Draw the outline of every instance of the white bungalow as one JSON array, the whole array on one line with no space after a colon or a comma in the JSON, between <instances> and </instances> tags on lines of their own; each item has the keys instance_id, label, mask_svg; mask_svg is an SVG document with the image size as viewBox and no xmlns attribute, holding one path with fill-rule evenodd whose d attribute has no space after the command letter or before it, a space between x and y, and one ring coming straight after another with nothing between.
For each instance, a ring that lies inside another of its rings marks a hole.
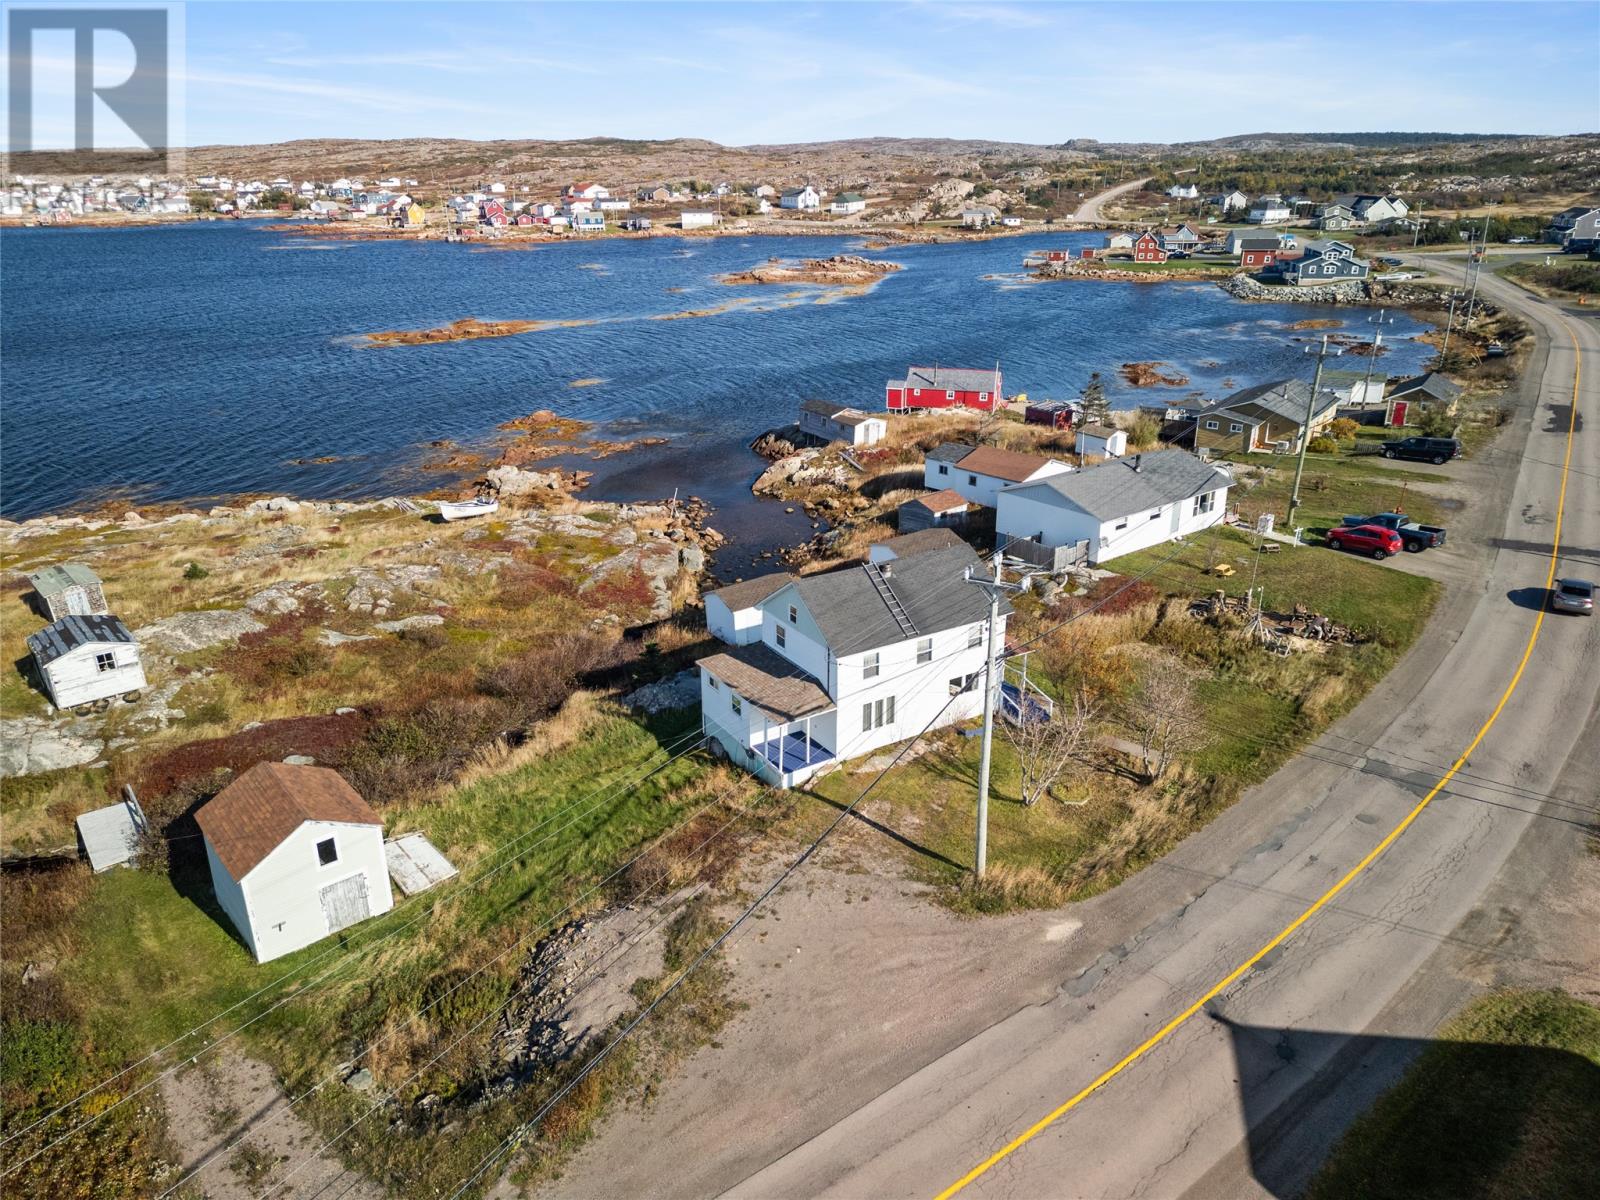
<instances>
[{"instance_id":1,"label":"white bungalow","mask_svg":"<svg viewBox=\"0 0 1600 1200\"><path fill-rule=\"evenodd\" d=\"M814 210L820 207L821 197L816 188L808 184L799 188L786 189L782 194L780 200L780 207L784 209L797 210Z\"/></svg>"},{"instance_id":2,"label":"white bungalow","mask_svg":"<svg viewBox=\"0 0 1600 1200\"><path fill-rule=\"evenodd\" d=\"M706 594L704 599L707 630L723 642L734 645L744 645L759 639L762 625L760 604L795 578L786 572L775 572L735 583Z\"/></svg>"},{"instance_id":3,"label":"white bungalow","mask_svg":"<svg viewBox=\"0 0 1600 1200\"><path fill-rule=\"evenodd\" d=\"M975 504L993 508L1002 489L1018 483L1041 479L1074 470L1071 466L1058 460L986 446L975 447L959 443L944 443L925 454L924 485L934 491L949 489Z\"/></svg>"},{"instance_id":4,"label":"white bungalow","mask_svg":"<svg viewBox=\"0 0 1600 1200\"><path fill-rule=\"evenodd\" d=\"M132 700L147 685L138 644L126 626L117 617L101 614L67 616L28 636L27 643L37 675L52 704L58 709L85 709L89 706L119 696Z\"/></svg>"},{"instance_id":5,"label":"white bungalow","mask_svg":"<svg viewBox=\"0 0 1600 1200\"><path fill-rule=\"evenodd\" d=\"M1120 457L1127 452L1127 436L1124 431L1108 425L1090 424L1079 428L1075 437L1075 450L1080 455L1105 457L1109 458Z\"/></svg>"},{"instance_id":6,"label":"white bungalow","mask_svg":"<svg viewBox=\"0 0 1600 1200\"><path fill-rule=\"evenodd\" d=\"M1232 477L1217 467L1179 449L1112 459L1093 467L1007 488L1000 493L996 519L997 543L1029 542L1049 550L1087 543L1087 562L1095 565L1147 547L1192 534L1223 521Z\"/></svg>"},{"instance_id":7,"label":"white bungalow","mask_svg":"<svg viewBox=\"0 0 1600 1200\"><path fill-rule=\"evenodd\" d=\"M852 192L842 192L835 196L830 205L830 213L834 215L851 215L865 211L867 204L866 199L858 193Z\"/></svg>"},{"instance_id":8,"label":"white bungalow","mask_svg":"<svg viewBox=\"0 0 1600 1200\"><path fill-rule=\"evenodd\" d=\"M195 813L203 835L216 899L257 961L266 963L393 907L380 817L341 776L329 768L262 762L243 773Z\"/></svg>"}]
</instances>

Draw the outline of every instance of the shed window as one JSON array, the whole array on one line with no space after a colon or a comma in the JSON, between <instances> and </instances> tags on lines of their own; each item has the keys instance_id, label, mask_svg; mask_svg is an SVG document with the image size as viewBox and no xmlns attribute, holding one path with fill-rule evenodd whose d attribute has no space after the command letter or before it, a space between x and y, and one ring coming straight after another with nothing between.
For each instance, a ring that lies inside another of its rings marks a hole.
<instances>
[{"instance_id":1,"label":"shed window","mask_svg":"<svg viewBox=\"0 0 1600 1200\"><path fill-rule=\"evenodd\" d=\"M931 662L933 654L933 643L931 637L918 640L916 652L916 663L921 664Z\"/></svg>"},{"instance_id":2,"label":"shed window","mask_svg":"<svg viewBox=\"0 0 1600 1200\"><path fill-rule=\"evenodd\" d=\"M338 861L338 855L336 841L333 837L318 841L316 848L319 862L322 866L330 865Z\"/></svg>"},{"instance_id":3,"label":"shed window","mask_svg":"<svg viewBox=\"0 0 1600 1200\"><path fill-rule=\"evenodd\" d=\"M987 401L989 398L989 394L986 392L979 392L979 401Z\"/></svg>"},{"instance_id":4,"label":"shed window","mask_svg":"<svg viewBox=\"0 0 1600 1200\"><path fill-rule=\"evenodd\" d=\"M776 645L780 648L786 648L786 627L778 624L775 628L775 633Z\"/></svg>"},{"instance_id":5,"label":"shed window","mask_svg":"<svg viewBox=\"0 0 1600 1200\"><path fill-rule=\"evenodd\" d=\"M947 400L954 400L955 396L954 390L947 390L945 394Z\"/></svg>"},{"instance_id":6,"label":"shed window","mask_svg":"<svg viewBox=\"0 0 1600 1200\"><path fill-rule=\"evenodd\" d=\"M105 672L114 670L116 666L115 656L114 652L100 652L95 655L95 663L98 672Z\"/></svg>"}]
</instances>

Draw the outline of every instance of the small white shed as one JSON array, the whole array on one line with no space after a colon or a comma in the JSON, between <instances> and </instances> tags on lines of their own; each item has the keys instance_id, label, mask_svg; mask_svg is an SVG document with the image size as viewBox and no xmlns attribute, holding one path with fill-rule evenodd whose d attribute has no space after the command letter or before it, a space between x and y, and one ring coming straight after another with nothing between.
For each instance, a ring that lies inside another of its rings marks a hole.
<instances>
[{"instance_id":1,"label":"small white shed","mask_svg":"<svg viewBox=\"0 0 1600 1200\"><path fill-rule=\"evenodd\" d=\"M340 775L328 768L284 763L260 763L243 773L195 813L202 833L217 901L259 963L271 961L393 907L381 818Z\"/></svg>"},{"instance_id":2,"label":"small white shed","mask_svg":"<svg viewBox=\"0 0 1600 1200\"><path fill-rule=\"evenodd\" d=\"M39 680L56 709L83 708L119 696L133 700L147 684L138 645L125 625L117 618L106 614L70 615L27 637L27 643Z\"/></svg>"},{"instance_id":3,"label":"small white shed","mask_svg":"<svg viewBox=\"0 0 1600 1200\"><path fill-rule=\"evenodd\" d=\"M680 227L685 230L713 228L718 222L718 213L711 211L685 211L680 214Z\"/></svg>"},{"instance_id":4,"label":"small white shed","mask_svg":"<svg viewBox=\"0 0 1600 1200\"><path fill-rule=\"evenodd\" d=\"M1125 432L1107 425L1091 424L1080 427L1076 433L1075 450L1080 455L1114 458L1125 456L1127 447L1127 436Z\"/></svg>"},{"instance_id":5,"label":"small white shed","mask_svg":"<svg viewBox=\"0 0 1600 1200\"><path fill-rule=\"evenodd\" d=\"M798 425L802 431L826 441L841 441L852 446L869 446L881 441L887 434L887 422L884 417L871 415L854 408L823 400L806 400L800 406Z\"/></svg>"},{"instance_id":6,"label":"small white shed","mask_svg":"<svg viewBox=\"0 0 1600 1200\"><path fill-rule=\"evenodd\" d=\"M761 639L763 621L760 604L795 579L788 572L774 572L738 582L705 594L705 609L708 632L727 643L741 646Z\"/></svg>"}]
</instances>

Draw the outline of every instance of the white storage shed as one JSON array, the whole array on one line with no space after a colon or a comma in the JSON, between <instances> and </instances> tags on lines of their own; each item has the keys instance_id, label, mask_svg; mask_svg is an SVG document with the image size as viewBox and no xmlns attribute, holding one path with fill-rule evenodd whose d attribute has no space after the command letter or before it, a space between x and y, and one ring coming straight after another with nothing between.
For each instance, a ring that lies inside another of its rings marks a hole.
<instances>
[{"instance_id":1,"label":"white storage shed","mask_svg":"<svg viewBox=\"0 0 1600 1200\"><path fill-rule=\"evenodd\" d=\"M204 839L214 890L219 904L259 963L271 961L393 907L381 818L340 775L326 767L262 762L244 772L195 814Z\"/></svg>"},{"instance_id":2,"label":"white storage shed","mask_svg":"<svg viewBox=\"0 0 1600 1200\"><path fill-rule=\"evenodd\" d=\"M146 684L139 646L126 626L117 618L106 614L70 615L27 637L27 643L39 680L56 709L80 708L118 697L134 700Z\"/></svg>"}]
</instances>

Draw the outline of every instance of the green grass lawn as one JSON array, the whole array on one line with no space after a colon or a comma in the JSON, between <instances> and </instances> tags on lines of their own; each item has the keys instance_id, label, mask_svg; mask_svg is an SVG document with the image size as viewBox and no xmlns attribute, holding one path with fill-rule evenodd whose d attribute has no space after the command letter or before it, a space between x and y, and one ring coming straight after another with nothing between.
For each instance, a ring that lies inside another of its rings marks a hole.
<instances>
[{"instance_id":1,"label":"green grass lawn","mask_svg":"<svg viewBox=\"0 0 1600 1200\"><path fill-rule=\"evenodd\" d=\"M1318 534L1339 524L1345 515L1366 515L1398 508L1422 524L1443 524L1444 510L1436 499L1411 485L1448 482L1448 473L1399 468L1365 455L1308 453L1301 484L1301 505L1294 523ZM1296 466L1295 456L1254 455L1232 456L1231 460L1266 472L1259 480L1250 471L1229 494L1229 501L1249 521L1266 512L1276 515L1278 529L1289 531L1286 516L1293 488Z\"/></svg>"},{"instance_id":2,"label":"green grass lawn","mask_svg":"<svg viewBox=\"0 0 1600 1200\"><path fill-rule=\"evenodd\" d=\"M1563 256L1557 255L1551 265L1547 266L1542 262L1528 261L1516 262L1496 269L1496 273L1522 285L1539 295L1566 300L1575 300L1582 296L1593 297L1600 293L1600 263L1587 261L1578 255Z\"/></svg>"},{"instance_id":3,"label":"green grass lawn","mask_svg":"<svg viewBox=\"0 0 1600 1200\"><path fill-rule=\"evenodd\" d=\"M1558 991L1508 991L1482 998L1451 1021L1400 1082L1350 1127L1309 1187L1307 1200L1489 1200L1501 1197L1580 1200L1595 1196L1600 1180L1600 1009Z\"/></svg>"}]
</instances>

